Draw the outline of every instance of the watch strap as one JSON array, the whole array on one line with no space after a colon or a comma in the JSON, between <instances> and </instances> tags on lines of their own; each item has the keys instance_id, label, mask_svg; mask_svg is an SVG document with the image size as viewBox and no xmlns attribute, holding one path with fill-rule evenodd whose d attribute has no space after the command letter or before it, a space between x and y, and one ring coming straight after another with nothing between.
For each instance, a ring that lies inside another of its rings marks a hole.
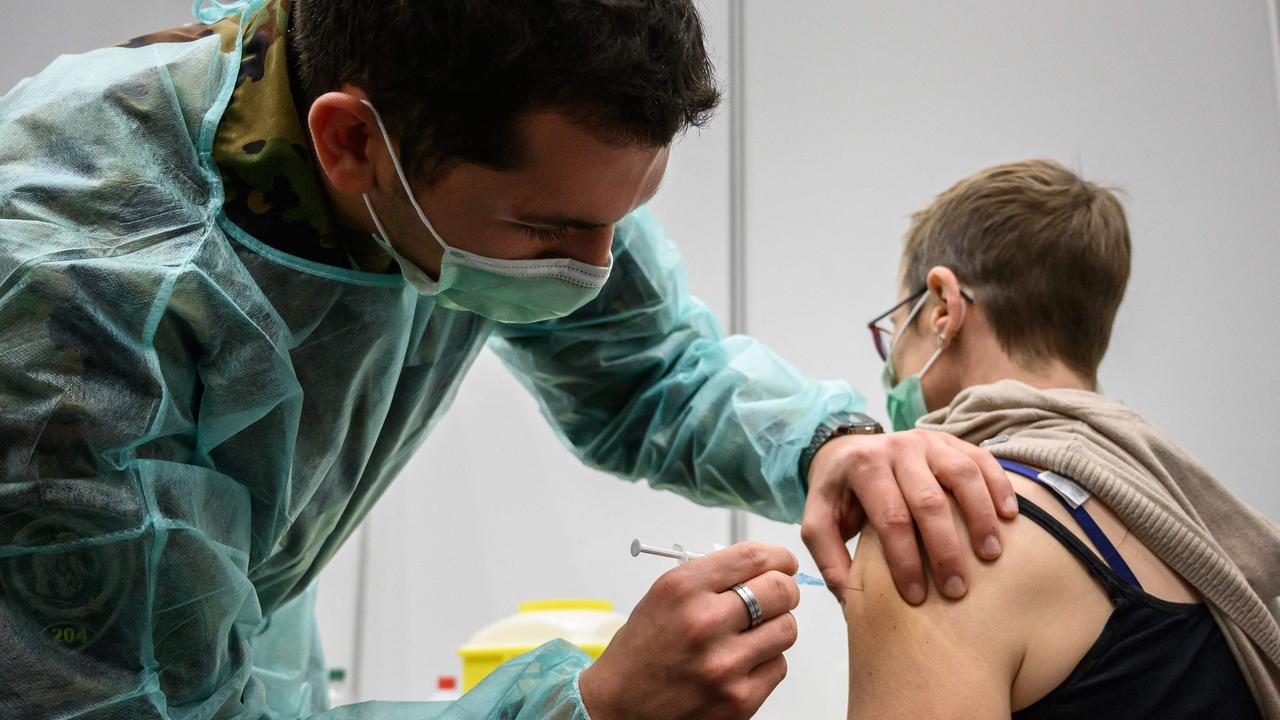
<instances>
[{"instance_id":1,"label":"watch strap","mask_svg":"<svg viewBox=\"0 0 1280 720\"><path fill-rule=\"evenodd\" d=\"M809 444L801 453L799 464L800 479L807 492L808 473L813 459L821 447L834 437L851 434L879 434L884 432L882 426L873 418L861 412L843 412L828 416L816 429Z\"/></svg>"}]
</instances>

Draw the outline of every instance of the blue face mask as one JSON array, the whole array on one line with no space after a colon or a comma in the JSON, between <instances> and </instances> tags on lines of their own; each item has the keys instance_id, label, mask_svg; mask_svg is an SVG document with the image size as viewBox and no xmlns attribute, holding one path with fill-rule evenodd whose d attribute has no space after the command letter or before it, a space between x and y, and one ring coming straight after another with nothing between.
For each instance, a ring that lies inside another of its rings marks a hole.
<instances>
[{"instance_id":1,"label":"blue face mask","mask_svg":"<svg viewBox=\"0 0 1280 720\"><path fill-rule=\"evenodd\" d=\"M900 431L914 428L919 419L928 413L921 384L921 380L941 354L946 346L940 346L932 355L920 371L899 382L896 377L892 362L901 337L911 325L929 296L926 292L916 304L902 325L902 329L895 336L882 372L882 384L886 392L886 409L894 431Z\"/></svg>"},{"instance_id":2,"label":"blue face mask","mask_svg":"<svg viewBox=\"0 0 1280 720\"><path fill-rule=\"evenodd\" d=\"M366 194L362 197L378 231L375 239L398 263L404 276L421 294L432 296L440 305L453 309L469 311L501 323L522 324L564 317L584 306L596 297L609 277L612 260L603 268L567 258L509 260L485 257L449 246L435 230L414 196L378 111L368 101L362 101L373 113L401 183L420 220L443 251L438 281L431 278L426 271L396 251Z\"/></svg>"}]
</instances>

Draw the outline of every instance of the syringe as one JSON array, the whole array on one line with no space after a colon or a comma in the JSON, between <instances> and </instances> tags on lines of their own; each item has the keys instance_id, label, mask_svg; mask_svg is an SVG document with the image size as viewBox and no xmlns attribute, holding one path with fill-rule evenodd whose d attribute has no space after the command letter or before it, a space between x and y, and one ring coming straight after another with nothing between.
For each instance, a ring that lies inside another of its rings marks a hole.
<instances>
[{"instance_id":1,"label":"syringe","mask_svg":"<svg viewBox=\"0 0 1280 720\"><path fill-rule=\"evenodd\" d=\"M643 544L637 539L633 539L630 548L631 556L636 557L642 553L675 559L678 563L683 564L692 559L705 556L705 553L686 550L679 544L674 545L669 549ZM798 572L793 576L798 585L821 586L825 587L826 583L820 578L802 572Z\"/></svg>"}]
</instances>

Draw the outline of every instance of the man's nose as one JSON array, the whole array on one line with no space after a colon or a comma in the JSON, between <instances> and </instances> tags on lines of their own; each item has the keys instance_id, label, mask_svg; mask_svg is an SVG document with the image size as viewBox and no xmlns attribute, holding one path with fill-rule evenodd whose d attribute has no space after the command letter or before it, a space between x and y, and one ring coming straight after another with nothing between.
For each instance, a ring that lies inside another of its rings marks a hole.
<instances>
[{"instance_id":1,"label":"man's nose","mask_svg":"<svg viewBox=\"0 0 1280 720\"><path fill-rule=\"evenodd\" d=\"M572 259L599 267L605 266L609 261L614 233L614 226L611 225L607 227L585 231L578 242L573 243L574 247L568 249Z\"/></svg>"}]
</instances>

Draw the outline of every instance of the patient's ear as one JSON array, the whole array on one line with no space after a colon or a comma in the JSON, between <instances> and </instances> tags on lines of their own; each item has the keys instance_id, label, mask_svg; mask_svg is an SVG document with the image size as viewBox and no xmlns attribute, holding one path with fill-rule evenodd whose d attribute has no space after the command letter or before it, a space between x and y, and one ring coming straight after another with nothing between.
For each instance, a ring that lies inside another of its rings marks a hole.
<instances>
[{"instance_id":1,"label":"patient's ear","mask_svg":"<svg viewBox=\"0 0 1280 720\"><path fill-rule=\"evenodd\" d=\"M939 300L933 307L929 315L929 325L939 345L945 347L949 345L961 330L967 318L966 302L962 296L960 283L953 271L945 266L935 266L928 272L926 284L929 293Z\"/></svg>"}]
</instances>

